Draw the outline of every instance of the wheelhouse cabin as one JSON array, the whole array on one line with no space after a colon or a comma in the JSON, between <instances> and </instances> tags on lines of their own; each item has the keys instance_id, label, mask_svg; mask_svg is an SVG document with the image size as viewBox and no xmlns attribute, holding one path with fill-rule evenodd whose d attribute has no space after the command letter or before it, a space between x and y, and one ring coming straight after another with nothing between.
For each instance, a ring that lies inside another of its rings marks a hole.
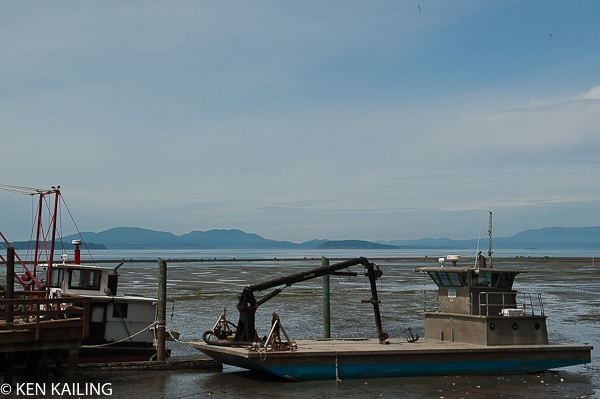
<instances>
[{"instance_id":1,"label":"wheelhouse cabin","mask_svg":"<svg viewBox=\"0 0 600 399\"><path fill-rule=\"evenodd\" d=\"M64 263L53 265L50 281L50 288L51 296L75 295L91 298L89 336L85 341L86 344L102 344L124 340L131 344L138 343L145 346L152 345L154 338L154 333L153 329L148 328L156 319L157 299L138 296L117 296L119 275L117 271L118 267L113 269L109 268Z\"/></svg>"},{"instance_id":2,"label":"wheelhouse cabin","mask_svg":"<svg viewBox=\"0 0 600 399\"><path fill-rule=\"evenodd\" d=\"M436 301L425 300L425 338L435 340L472 343L484 345L547 344L548 340L546 322L541 295L517 292L513 287L516 276L524 271L517 269L502 269L479 267L460 267L456 264L461 258L455 255L446 259L452 261L452 266L444 266L441 258L440 267L425 267L415 270L427 274L437 286Z\"/></svg>"}]
</instances>

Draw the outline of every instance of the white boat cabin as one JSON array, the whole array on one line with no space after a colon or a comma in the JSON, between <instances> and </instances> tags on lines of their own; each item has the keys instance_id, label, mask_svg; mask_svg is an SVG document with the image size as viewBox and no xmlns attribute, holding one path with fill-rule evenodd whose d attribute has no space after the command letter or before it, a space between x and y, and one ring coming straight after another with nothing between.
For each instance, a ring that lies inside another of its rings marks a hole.
<instances>
[{"instance_id":1,"label":"white boat cabin","mask_svg":"<svg viewBox=\"0 0 600 399\"><path fill-rule=\"evenodd\" d=\"M118 269L122 264L114 268L101 267L78 264L66 264L66 256L63 256L63 263L53 264L50 281L50 296L75 295L91 298L90 319L90 325L88 343L102 343L119 341L152 343L154 339L154 330L148 327L156 321L157 299L138 296L116 296L118 289ZM74 258L78 261L77 254Z\"/></svg>"}]
</instances>

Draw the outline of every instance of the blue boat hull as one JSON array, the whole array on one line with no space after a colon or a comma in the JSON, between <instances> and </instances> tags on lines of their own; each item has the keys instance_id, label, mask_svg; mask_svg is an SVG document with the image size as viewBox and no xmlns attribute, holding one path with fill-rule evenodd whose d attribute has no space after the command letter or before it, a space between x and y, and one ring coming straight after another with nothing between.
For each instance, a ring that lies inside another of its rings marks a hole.
<instances>
[{"instance_id":1,"label":"blue boat hull","mask_svg":"<svg viewBox=\"0 0 600 399\"><path fill-rule=\"evenodd\" d=\"M296 351L280 352L261 352L251 351L246 348L235 348L199 343L192 345L221 363L252 370L295 381L393 377L435 376L468 374L493 375L530 373L587 363L591 361L591 346L562 345L518 346L488 347L474 345L429 343L386 345L358 342L336 345L332 342L311 341L310 349L304 348L300 341Z\"/></svg>"},{"instance_id":2,"label":"blue boat hull","mask_svg":"<svg viewBox=\"0 0 600 399\"><path fill-rule=\"evenodd\" d=\"M272 374L283 378L298 381L313 380L347 379L370 378L403 377L432 376L457 375L463 374L478 375L522 374L533 372L537 372L580 364L578 359L559 361L540 361L536 362L518 361L463 362L425 363L352 364L337 366L314 365L296 366L274 366L262 368Z\"/></svg>"}]
</instances>

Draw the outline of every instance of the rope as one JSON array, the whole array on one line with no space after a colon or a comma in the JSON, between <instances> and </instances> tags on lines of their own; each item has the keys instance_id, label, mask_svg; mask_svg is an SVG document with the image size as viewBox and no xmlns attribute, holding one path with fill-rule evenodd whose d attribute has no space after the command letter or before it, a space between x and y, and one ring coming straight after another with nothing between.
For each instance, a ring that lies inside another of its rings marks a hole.
<instances>
[{"instance_id":1,"label":"rope","mask_svg":"<svg viewBox=\"0 0 600 399\"><path fill-rule=\"evenodd\" d=\"M169 334L173 341L181 344L188 345L194 341L182 341L178 339L174 334L173 336L173 330L169 329L170 328L165 327L165 332L167 332Z\"/></svg>"},{"instance_id":2,"label":"rope","mask_svg":"<svg viewBox=\"0 0 600 399\"><path fill-rule=\"evenodd\" d=\"M261 361L265 361L267 358L267 351L266 346L263 350L259 349L258 348L259 356L259 357Z\"/></svg>"},{"instance_id":3,"label":"rope","mask_svg":"<svg viewBox=\"0 0 600 399\"><path fill-rule=\"evenodd\" d=\"M87 348L104 347L120 343L130 339L153 327L153 326L157 325L157 322L153 322L145 328L134 334L124 338L118 341L102 344L94 345L82 345L82 348Z\"/></svg>"}]
</instances>

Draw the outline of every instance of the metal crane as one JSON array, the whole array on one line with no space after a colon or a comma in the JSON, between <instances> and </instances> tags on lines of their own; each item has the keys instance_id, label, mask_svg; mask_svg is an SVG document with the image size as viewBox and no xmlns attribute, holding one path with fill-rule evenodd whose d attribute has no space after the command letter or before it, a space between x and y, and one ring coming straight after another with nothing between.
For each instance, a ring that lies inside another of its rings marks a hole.
<instances>
[{"instance_id":1,"label":"metal crane","mask_svg":"<svg viewBox=\"0 0 600 399\"><path fill-rule=\"evenodd\" d=\"M349 272L339 272L339 270L362 264L365 269L365 274L369 279L371 291L371 300L362 301L373 305L377 335L381 343L387 340L388 334L383 332L376 284L376 280L383 275L379 267L364 257L360 257L327 266L315 268L310 270L278 278L261 283L245 287L239 295L238 308L240 315L237 326L225 320L223 316L215 325L212 331L207 331L204 336L204 340L210 344L241 345L260 341L255 326L255 314L258 307L282 292L282 288L275 288L283 286L288 287L296 283L328 275L357 275L357 273ZM229 335L233 335L233 331L229 330L227 334L223 334L225 325L232 325L236 328L233 342L221 341ZM257 300L254 293L273 288L277 289ZM209 339L212 334L217 340Z\"/></svg>"}]
</instances>

